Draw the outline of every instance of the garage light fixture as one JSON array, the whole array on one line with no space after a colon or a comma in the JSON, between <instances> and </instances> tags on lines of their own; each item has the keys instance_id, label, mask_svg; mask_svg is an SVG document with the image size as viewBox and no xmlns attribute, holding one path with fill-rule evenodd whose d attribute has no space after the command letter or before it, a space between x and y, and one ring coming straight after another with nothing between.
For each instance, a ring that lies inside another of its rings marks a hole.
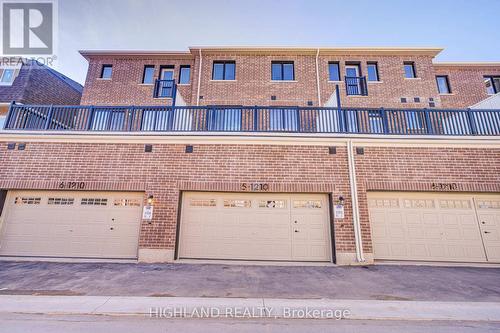
<instances>
[{"instance_id":1,"label":"garage light fixture","mask_svg":"<svg viewBox=\"0 0 500 333\"><path fill-rule=\"evenodd\" d=\"M154 202L154 197L153 195L149 195L147 199L147 204L148 206L152 206Z\"/></svg>"},{"instance_id":2,"label":"garage light fixture","mask_svg":"<svg viewBox=\"0 0 500 333\"><path fill-rule=\"evenodd\" d=\"M338 204L340 205L344 205L345 200L343 196L339 196L338 199Z\"/></svg>"}]
</instances>

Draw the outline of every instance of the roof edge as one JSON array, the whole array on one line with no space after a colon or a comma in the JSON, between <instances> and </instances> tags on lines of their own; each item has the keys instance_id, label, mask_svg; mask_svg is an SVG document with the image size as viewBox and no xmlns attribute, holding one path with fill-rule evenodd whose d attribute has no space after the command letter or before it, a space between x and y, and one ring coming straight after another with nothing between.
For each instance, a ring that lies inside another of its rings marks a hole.
<instances>
[{"instance_id":1,"label":"roof edge","mask_svg":"<svg viewBox=\"0 0 500 333\"><path fill-rule=\"evenodd\" d=\"M462 66L468 66L483 67L485 66L500 67L500 61L482 62L477 62L471 61L473 62L433 62L434 67L435 66L447 67Z\"/></svg>"},{"instance_id":2,"label":"roof edge","mask_svg":"<svg viewBox=\"0 0 500 333\"><path fill-rule=\"evenodd\" d=\"M96 55L125 56L152 56L179 55L186 56L193 55L201 50L208 52L248 52L252 53L263 52L279 52L292 53L296 52L316 54L318 50L322 53L327 54L361 54L365 53L380 54L422 54L434 56L438 55L444 48L434 47L324 47L276 46L277 47L269 46L193 46L188 48L190 51L175 51L153 50L82 50L78 52L85 58Z\"/></svg>"}]
</instances>

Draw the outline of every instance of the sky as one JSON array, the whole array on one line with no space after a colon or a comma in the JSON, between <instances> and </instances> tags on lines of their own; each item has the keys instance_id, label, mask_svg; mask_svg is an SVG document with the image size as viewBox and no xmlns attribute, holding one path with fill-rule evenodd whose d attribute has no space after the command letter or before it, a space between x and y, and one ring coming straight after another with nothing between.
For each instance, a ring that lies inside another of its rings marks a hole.
<instances>
[{"instance_id":1,"label":"sky","mask_svg":"<svg viewBox=\"0 0 500 333\"><path fill-rule=\"evenodd\" d=\"M438 57L437 61L500 61L500 31L499 26L500 0L204 0L59 0L58 7L59 16L57 61L55 68L76 81L84 84L88 63L77 51L84 49L134 50L170 50L185 51L190 46L319 46L326 47L359 46L429 46L446 48Z\"/></svg>"}]
</instances>

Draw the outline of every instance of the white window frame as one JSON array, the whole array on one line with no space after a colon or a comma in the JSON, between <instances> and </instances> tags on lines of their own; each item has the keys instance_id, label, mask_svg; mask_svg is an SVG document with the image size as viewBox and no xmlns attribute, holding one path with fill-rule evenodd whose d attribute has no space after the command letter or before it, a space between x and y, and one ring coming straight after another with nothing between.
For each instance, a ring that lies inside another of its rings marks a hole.
<instances>
[{"instance_id":1,"label":"white window frame","mask_svg":"<svg viewBox=\"0 0 500 333\"><path fill-rule=\"evenodd\" d=\"M6 68L2 68L2 72L0 78L0 86L12 86L12 85L16 78L16 68L8 67ZM12 77L11 81L7 82L2 82L3 79L6 71L12 71Z\"/></svg>"}]
</instances>

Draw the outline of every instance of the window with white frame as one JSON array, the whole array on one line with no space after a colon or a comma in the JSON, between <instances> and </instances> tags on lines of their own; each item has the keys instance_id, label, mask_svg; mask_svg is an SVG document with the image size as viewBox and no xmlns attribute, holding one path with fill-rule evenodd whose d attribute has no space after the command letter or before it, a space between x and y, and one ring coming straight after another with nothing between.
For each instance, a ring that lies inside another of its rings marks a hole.
<instances>
[{"instance_id":1,"label":"window with white frame","mask_svg":"<svg viewBox=\"0 0 500 333\"><path fill-rule=\"evenodd\" d=\"M16 69L12 68L5 68L0 70L0 85L4 86L8 86L12 85L16 77Z\"/></svg>"}]
</instances>

